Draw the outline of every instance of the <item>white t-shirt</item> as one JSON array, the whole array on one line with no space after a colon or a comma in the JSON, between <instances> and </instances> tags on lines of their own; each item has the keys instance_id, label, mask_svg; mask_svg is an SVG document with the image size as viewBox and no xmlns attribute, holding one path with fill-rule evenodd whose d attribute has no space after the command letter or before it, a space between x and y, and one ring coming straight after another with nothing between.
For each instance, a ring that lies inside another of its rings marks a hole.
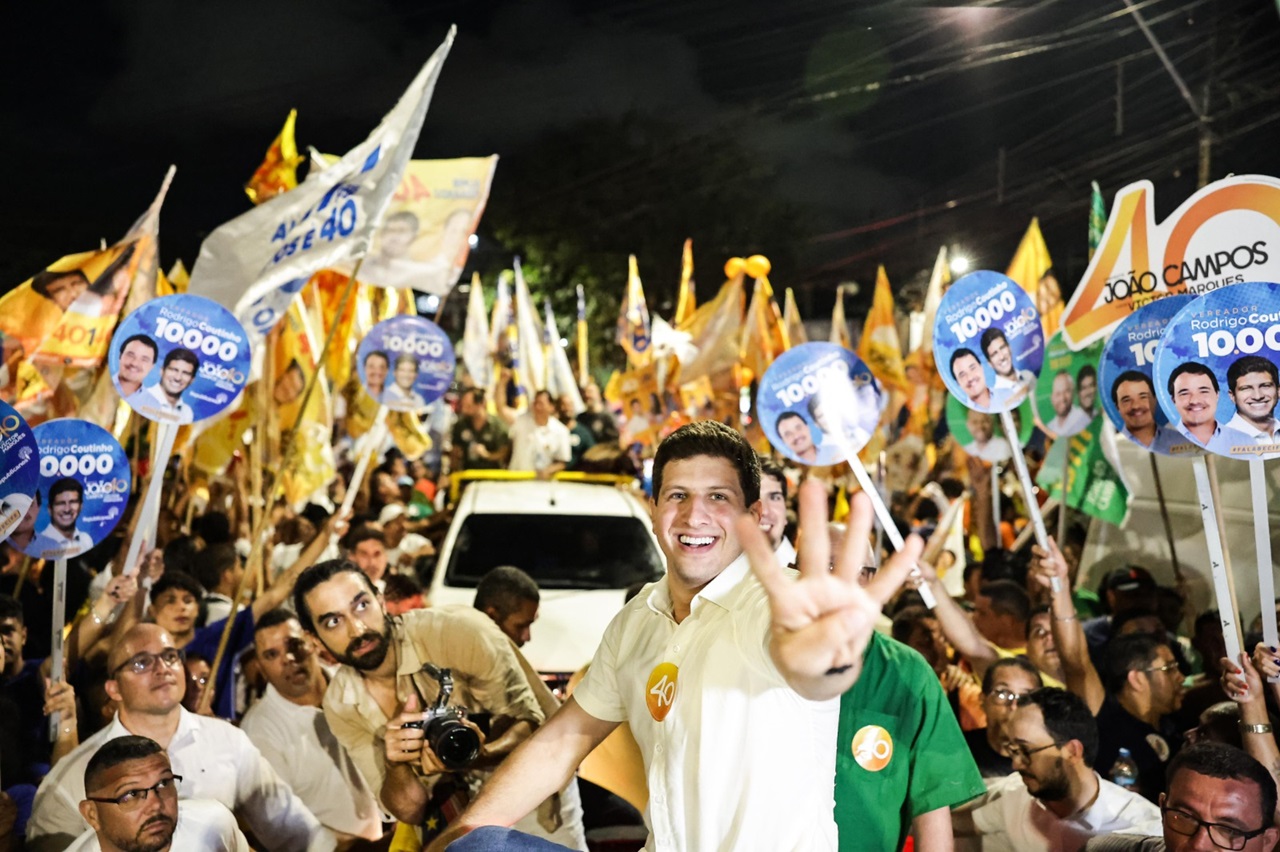
<instances>
[{"instance_id":1,"label":"white t-shirt","mask_svg":"<svg viewBox=\"0 0 1280 852\"><path fill-rule=\"evenodd\" d=\"M150 419L153 419L168 423L189 424L193 422L193 410L180 398L176 404L170 402L161 385L157 383L138 391L125 400L129 406Z\"/></svg>"},{"instance_id":2,"label":"white t-shirt","mask_svg":"<svg viewBox=\"0 0 1280 852\"><path fill-rule=\"evenodd\" d=\"M1081 849L1090 837L1116 832L1141 833L1154 824L1158 829L1161 815L1158 807L1142 797L1100 777L1098 796L1089 808L1064 820L1050 811L1028 792L1019 774L1015 772L991 785L972 811L975 826L982 839L982 852L1056 852Z\"/></svg>"},{"instance_id":3,"label":"white t-shirt","mask_svg":"<svg viewBox=\"0 0 1280 852\"><path fill-rule=\"evenodd\" d=\"M644 759L650 797L645 816L649 831L648 852L701 852L755 849L773 852L819 852L838 848L833 812L838 700L812 703L790 689L769 655L770 614L767 598L741 555L693 599L690 615L677 625L672 616L672 601L665 580L644 588L612 621L574 698L588 714L605 721L628 722Z\"/></svg>"},{"instance_id":4,"label":"white t-shirt","mask_svg":"<svg viewBox=\"0 0 1280 852\"><path fill-rule=\"evenodd\" d=\"M515 471L540 471L555 462L569 463L571 457L570 435L567 428L553 417L543 426L539 426L530 412L519 416L510 429L512 444L512 455L509 469Z\"/></svg>"},{"instance_id":5,"label":"white t-shirt","mask_svg":"<svg viewBox=\"0 0 1280 852\"><path fill-rule=\"evenodd\" d=\"M963 451L970 456L991 464L1002 463L1012 458L1012 449L1008 440L1000 436L995 436L980 446L975 439L962 447Z\"/></svg>"},{"instance_id":6,"label":"white t-shirt","mask_svg":"<svg viewBox=\"0 0 1280 852\"><path fill-rule=\"evenodd\" d=\"M275 770L325 826L335 831L376 841L382 836L382 816L373 792L329 727L320 707L301 706L287 700L269 684L262 698L245 714L240 727Z\"/></svg>"},{"instance_id":7,"label":"white t-shirt","mask_svg":"<svg viewBox=\"0 0 1280 852\"><path fill-rule=\"evenodd\" d=\"M199 850L203 852L250 852L250 846L238 827L232 814L226 807L216 801L187 799L180 801L176 826L168 848L174 852L185 850ZM65 852L100 852L101 846L94 831L90 829L75 840Z\"/></svg>"},{"instance_id":8,"label":"white t-shirt","mask_svg":"<svg viewBox=\"0 0 1280 852\"><path fill-rule=\"evenodd\" d=\"M1065 416L1056 416L1046 424L1047 429L1054 437L1064 437L1077 434L1087 428L1091 421L1083 410L1073 405Z\"/></svg>"},{"instance_id":9,"label":"white t-shirt","mask_svg":"<svg viewBox=\"0 0 1280 852\"><path fill-rule=\"evenodd\" d=\"M333 850L337 842L282 780L241 730L222 720L193 714L180 707L180 721L167 749L173 773L183 777L179 791L180 799L213 799L237 814L265 847L274 850ZM130 734L117 717L58 762L39 786L26 828L29 851L62 850L89 827L77 809L84 796L84 769L91 758L106 741Z\"/></svg>"}]
</instances>

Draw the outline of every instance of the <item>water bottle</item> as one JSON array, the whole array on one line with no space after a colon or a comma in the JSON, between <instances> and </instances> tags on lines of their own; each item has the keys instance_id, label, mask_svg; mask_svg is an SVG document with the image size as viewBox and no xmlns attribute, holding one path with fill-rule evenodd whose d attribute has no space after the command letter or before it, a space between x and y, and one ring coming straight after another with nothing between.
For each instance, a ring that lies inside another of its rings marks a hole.
<instances>
[{"instance_id":1,"label":"water bottle","mask_svg":"<svg viewBox=\"0 0 1280 852\"><path fill-rule=\"evenodd\" d=\"M1139 772L1137 765L1130 752L1127 748L1120 748L1116 759L1112 766L1110 780L1117 785L1124 789L1136 792Z\"/></svg>"}]
</instances>

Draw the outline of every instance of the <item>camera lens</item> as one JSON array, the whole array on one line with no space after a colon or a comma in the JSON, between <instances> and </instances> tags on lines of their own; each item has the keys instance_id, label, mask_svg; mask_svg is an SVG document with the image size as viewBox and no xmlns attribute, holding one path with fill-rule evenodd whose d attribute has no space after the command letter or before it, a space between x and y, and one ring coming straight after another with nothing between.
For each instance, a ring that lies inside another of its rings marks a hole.
<instances>
[{"instance_id":1,"label":"camera lens","mask_svg":"<svg viewBox=\"0 0 1280 852\"><path fill-rule=\"evenodd\" d=\"M437 719L425 730L425 735L432 749L448 769L463 769L468 767L479 754L480 746L479 735L471 728L453 719Z\"/></svg>"}]
</instances>

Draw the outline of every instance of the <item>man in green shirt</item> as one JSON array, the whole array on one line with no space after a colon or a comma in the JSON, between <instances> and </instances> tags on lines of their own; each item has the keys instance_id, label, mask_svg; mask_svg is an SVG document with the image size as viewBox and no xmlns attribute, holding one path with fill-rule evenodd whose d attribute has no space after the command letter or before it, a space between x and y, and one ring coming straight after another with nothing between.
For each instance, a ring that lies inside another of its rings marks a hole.
<instances>
[{"instance_id":1,"label":"man in green shirt","mask_svg":"<svg viewBox=\"0 0 1280 852\"><path fill-rule=\"evenodd\" d=\"M840 850L901 850L909 832L915 836L915 849L952 849L951 807L985 792L984 784L934 671L919 653L892 639L874 633L865 655L860 679L841 698L836 771L835 808Z\"/></svg>"},{"instance_id":2,"label":"man in green shirt","mask_svg":"<svg viewBox=\"0 0 1280 852\"><path fill-rule=\"evenodd\" d=\"M470 388L462 393L459 404L459 417L453 428L451 437L452 447L451 471L456 472L473 469L504 469L509 458L511 446L506 427L498 417L489 414L486 407L485 390L478 388Z\"/></svg>"}]
</instances>

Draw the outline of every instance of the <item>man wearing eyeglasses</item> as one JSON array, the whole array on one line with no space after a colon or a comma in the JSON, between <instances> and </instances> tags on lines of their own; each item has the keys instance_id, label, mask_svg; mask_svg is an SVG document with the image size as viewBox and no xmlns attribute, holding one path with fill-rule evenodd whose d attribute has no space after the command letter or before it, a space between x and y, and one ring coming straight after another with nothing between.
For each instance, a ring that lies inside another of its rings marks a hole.
<instances>
[{"instance_id":1,"label":"man wearing eyeglasses","mask_svg":"<svg viewBox=\"0 0 1280 852\"><path fill-rule=\"evenodd\" d=\"M174 771L187 780L179 792L182 798L212 799L229 808L265 848L273 850L333 850L335 839L284 783L242 731L221 720L192 714L180 705L187 685L181 655L167 631L154 624L138 624L127 630L109 656L106 694L120 706L113 723L93 736L59 762L39 786L27 827L29 851L62 850L88 825L77 807L85 797L84 772L94 753L107 742L128 735L147 736L165 749Z\"/></svg>"},{"instance_id":2,"label":"man wearing eyeglasses","mask_svg":"<svg viewBox=\"0 0 1280 852\"><path fill-rule=\"evenodd\" d=\"M107 742L93 754L84 771L85 798L79 805L80 813L91 827L68 848L68 852L98 852L102 850L129 850L133 852L167 852L171 850L202 850L206 852L248 852L249 846L230 812L218 802L202 800L179 801L179 787L183 777L173 774L167 754L157 743L145 737L125 736Z\"/></svg>"},{"instance_id":3,"label":"man wearing eyeglasses","mask_svg":"<svg viewBox=\"0 0 1280 852\"><path fill-rule=\"evenodd\" d=\"M1008 727L1006 748L1016 772L992 785L984 796L956 810L953 819L957 837L981 837L983 852L1035 852L1055 850L1080 850L1091 836L1119 831L1154 834L1153 822L1159 818L1159 810L1147 800L1100 777L1093 767L1098 745L1098 726L1084 701L1074 694L1055 688L1040 688L1021 698Z\"/></svg>"},{"instance_id":4,"label":"man wearing eyeglasses","mask_svg":"<svg viewBox=\"0 0 1280 852\"><path fill-rule=\"evenodd\" d=\"M382 837L382 814L369 785L329 727L321 706L329 681L316 656L313 640L304 633L296 615L286 609L276 609L263 616L254 627L255 657L268 685L262 698L246 712L240 727L272 766L291 787L319 820L343 839L356 837L375 842Z\"/></svg>"},{"instance_id":5,"label":"man wearing eyeglasses","mask_svg":"<svg viewBox=\"0 0 1280 852\"><path fill-rule=\"evenodd\" d=\"M1169 791L1160 798L1162 839L1115 835L1091 840L1085 848L1090 852L1187 852L1193 850L1226 849L1242 852L1262 852L1273 849L1280 836L1273 817L1277 800L1276 783L1261 763L1237 748L1219 743L1205 742L1189 747L1174 757L1169 766Z\"/></svg>"}]
</instances>

